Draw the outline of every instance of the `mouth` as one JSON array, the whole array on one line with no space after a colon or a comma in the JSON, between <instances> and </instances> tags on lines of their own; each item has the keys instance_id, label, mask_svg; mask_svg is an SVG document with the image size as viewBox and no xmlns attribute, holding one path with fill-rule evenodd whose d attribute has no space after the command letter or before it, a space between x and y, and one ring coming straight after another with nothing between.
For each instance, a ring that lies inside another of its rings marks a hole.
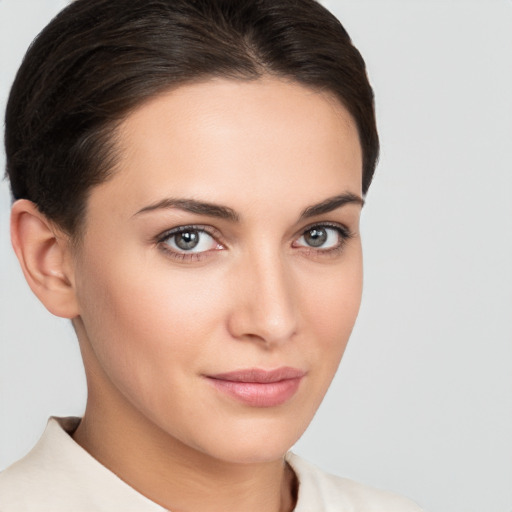
<instances>
[{"instance_id":1,"label":"mouth","mask_svg":"<svg viewBox=\"0 0 512 512\"><path fill-rule=\"evenodd\" d=\"M255 368L238 370L231 372L205 376L210 383L220 392L246 405L254 407L273 407L281 405L287 402L295 395L306 372L295 368L287 367L282 367L271 370L267 370Z\"/></svg>"}]
</instances>

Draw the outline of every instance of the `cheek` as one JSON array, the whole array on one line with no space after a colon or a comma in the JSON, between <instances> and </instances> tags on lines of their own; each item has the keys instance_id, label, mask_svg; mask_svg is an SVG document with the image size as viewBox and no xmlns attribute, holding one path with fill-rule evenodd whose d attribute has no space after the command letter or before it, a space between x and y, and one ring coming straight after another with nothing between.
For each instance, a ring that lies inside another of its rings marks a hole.
<instances>
[{"instance_id":1,"label":"cheek","mask_svg":"<svg viewBox=\"0 0 512 512\"><path fill-rule=\"evenodd\" d=\"M310 360L315 360L320 374L318 378L321 387L327 388L336 371L347 344L358 314L361 301L363 276L362 267L362 257L360 245L357 245L341 266L335 269L326 269L324 273L318 273L316 279L310 279L303 284L300 294L304 297L303 308L305 328L310 331L310 336L306 336L302 349L307 353Z\"/></svg>"},{"instance_id":2,"label":"cheek","mask_svg":"<svg viewBox=\"0 0 512 512\"><path fill-rule=\"evenodd\" d=\"M136 395L146 402L156 400L155 389L159 389L166 379L169 381L199 364L201 347L198 341L206 338L220 321L217 303L213 294L216 288L199 273L178 271L171 272L166 264L123 258L101 260L97 257L94 264L85 265L81 273L85 277L78 287L83 321L89 341L102 368L119 389L134 399Z\"/></svg>"},{"instance_id":3,"label":"cheek","mask_svg":"<svg viewBox=\"0 0 512 512\"><path fill-rule=\"evenodd\" d=\"M317 273L314 279L309 279L303 286L301 293L307 300L309 317L306 321L315 326L319 335L319 339L331 344L335 344L347 339L354 325L359 309L361 301L363 276L362 267L362 257L359 243L353 249L342 264L333 269L327 268Z\"/></svg>"}]
</instances>

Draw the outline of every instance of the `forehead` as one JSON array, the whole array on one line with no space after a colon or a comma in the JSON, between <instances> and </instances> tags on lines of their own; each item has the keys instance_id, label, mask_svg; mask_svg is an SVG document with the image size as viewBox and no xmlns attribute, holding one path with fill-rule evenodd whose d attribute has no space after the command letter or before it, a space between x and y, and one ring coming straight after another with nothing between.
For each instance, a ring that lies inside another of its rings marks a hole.
<instances>
[{"instance_id":1,"label":"forehead","mask_svg":"<svg viewBox=\"0 0 512 512\"><path fill-rule=\"evenodd\" d=\"M115 186L118 195L126 193L135 208L142 208L160 196L184 196L224 203L265 196L277 191L286 196L305 190L321 199L348 188L355 194L361 194L362 155L356 125L349 113L333 96L310 89L295 83L271 78L252 81L218 79L183 86L153 98L130 114L119 127L117 141L120 157L118 168L112 179L98 188Z\"/></svg>"}]
</instances>

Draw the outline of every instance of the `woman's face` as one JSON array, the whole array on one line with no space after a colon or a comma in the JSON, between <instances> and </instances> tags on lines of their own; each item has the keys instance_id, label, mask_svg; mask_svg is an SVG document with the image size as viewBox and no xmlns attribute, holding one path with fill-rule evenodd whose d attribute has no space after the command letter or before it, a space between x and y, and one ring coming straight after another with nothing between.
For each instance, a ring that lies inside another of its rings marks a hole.
<instances>
[{"instance_id":1,"label":"woman's face","mask_svg":"<svg viewBox=\"0 0 512 512\"><path fill-rule=\"evenodd\" d=\"M74 262L74 280L80 316L75 319L91 388L101 387L102 399L117 401L176 440L204 454L227 461L250 462L273 460L283 455L308 426L337 369L358 312L362 281L362 259L359 229L362 157L355 123L345 109L331 97L293 83L267 78L256 81L215 80L184 86L151 100L128 116L119 130L120 163L112 179L94 188L89 198L84 239Z\"/></svg>"}]
</instances>

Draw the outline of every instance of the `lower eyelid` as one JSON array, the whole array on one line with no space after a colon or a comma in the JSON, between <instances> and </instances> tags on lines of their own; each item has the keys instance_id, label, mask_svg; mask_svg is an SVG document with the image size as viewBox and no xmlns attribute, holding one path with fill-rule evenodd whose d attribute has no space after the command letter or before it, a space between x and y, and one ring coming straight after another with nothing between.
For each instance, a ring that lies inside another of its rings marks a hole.
<instances>
[{"instance_id":1,"label":"lower eyelid","mask_svg":"<svg viewBox=\"0 0 512 512\"><path fill-rule=\"evenodd\" d=\"M199 225L182 225L168 230L157 236L154 240L157 247L165 256L178 262L195 262L207 259L219 250L224 249L224 244L219 240L219 236L214 229L209 229L209 226ZM171 245L170 240L178 235L188 231L197 231L211 238L210 247L207 249L199 251L189 251L174 247L176 241Z\"/></svg>"},{"instance_id":2,"label":"lower eyelid","mask_svg":"<svg viewBox=\"0 0 512 512\"><path fill-rule=\"evenodd\" d=\"M158 247L160 251L170 258L179 261L188 261L192 262L194 261L198 261L209 258L218 249L212 249L204 251L198 252L194 252L180 251L170 248L168 244L162 243L157 243Z\"/></svg>"}]
</instances>

